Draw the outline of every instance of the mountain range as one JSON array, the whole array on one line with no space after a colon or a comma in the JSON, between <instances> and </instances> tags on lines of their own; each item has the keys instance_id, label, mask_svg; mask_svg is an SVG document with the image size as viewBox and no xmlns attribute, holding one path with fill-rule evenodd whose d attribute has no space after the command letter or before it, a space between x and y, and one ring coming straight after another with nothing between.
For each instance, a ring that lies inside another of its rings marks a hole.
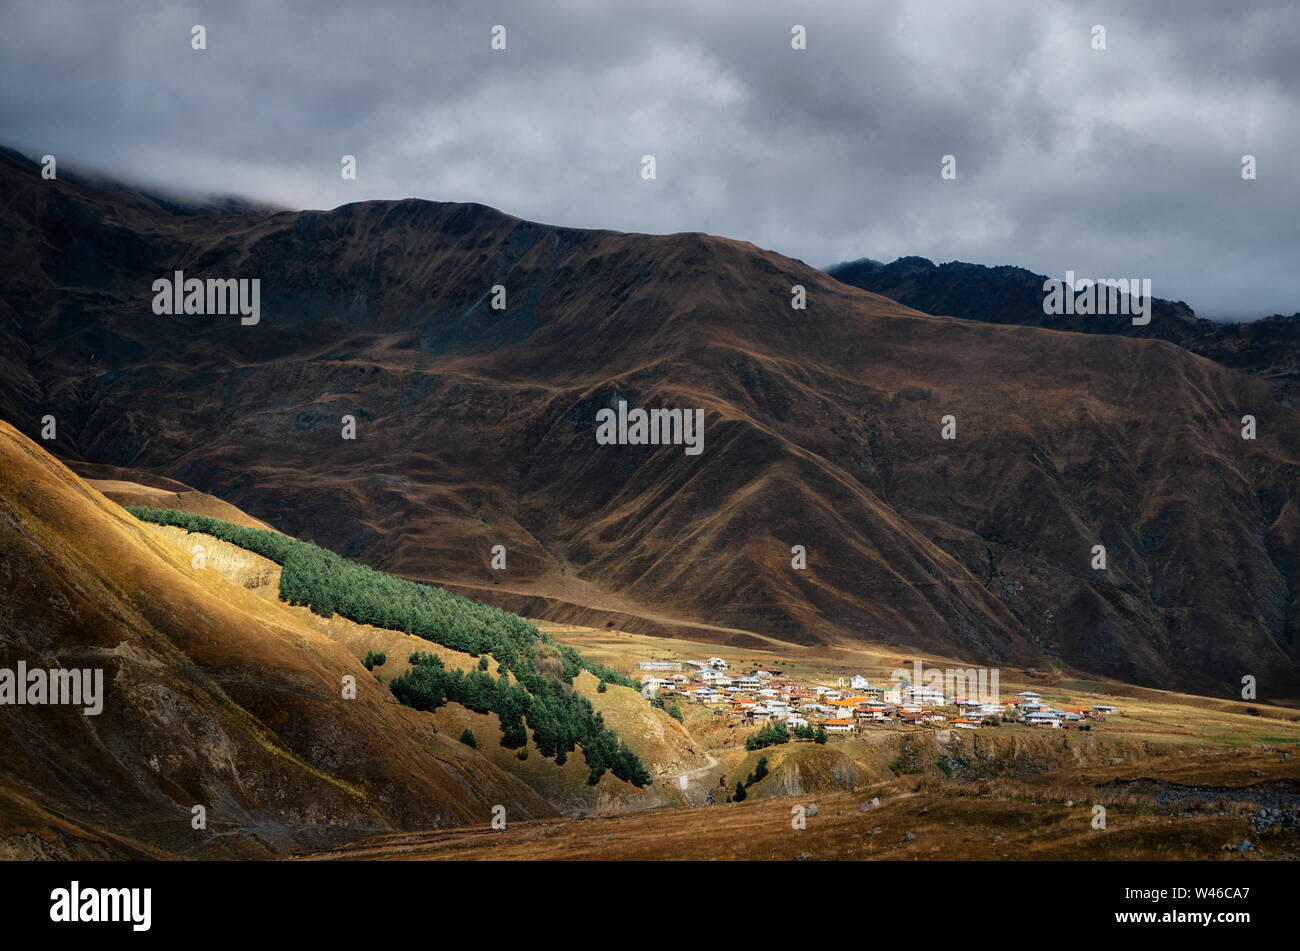
<instances>
[{"instance_id":1,"label":"mountain range","mask_svg":"<svg viewBox=\"0 0 1300 951\"><path fill-rule=\"evenodd\" d=\"M1044 312L1045 281L1058 280L1014 266L991 267L957 261L940 264L911 255L887 264L867 258L828 267L827 273L848 284L885 296L922 311L993 323L1040 327L1081 333L1110 334L1164 340L1230 368L1258 375L1268 382L1282 404L1294 410L1300 403L1300 314L1270 316L1244 322L1223 322L1201 318L1184 302L1153 298L1150 323L1134 324L1131 318L1112 314L1084 316L1048 316Z\"/></svg>"},{"instance_id":2,"label":"mountain range","mask_svg":"<svg viewBox=\"0 0 1300 951\"><path fill-rule=\"evenodd\" d=\"M266 524L390 572L443 585L530 616L731 643L899 643L975 664L1043 665L1220 696L1237 696L1247 674L1269 700L1299 699L1300 419L1294 404L1294 318L1231 331L1204 327L1184 305L1160 303L1146 332L1046 324L1026 294L1036 274L920 262L819 269L744 242L700 234L648 235L543 226L478 205L409 200L360 202L325 211L278 211L235 202L187 204L84 178L45 179L26 157L0 152L0 416L74 469L167 479L226 501ZM703 409L706 437L698 457L672 445L597 445L597 412L623 401L634 407ZM178 272L194 278L259 280L261 320L249 327L233 315L157 315L153 282ZM1256 418L1257 439L1241 438L1245 415ZM492 567L496 545L505 546L506 568ZM796 545L806 550L806 568L792 566Z\"/></svg>"}]
</instances>

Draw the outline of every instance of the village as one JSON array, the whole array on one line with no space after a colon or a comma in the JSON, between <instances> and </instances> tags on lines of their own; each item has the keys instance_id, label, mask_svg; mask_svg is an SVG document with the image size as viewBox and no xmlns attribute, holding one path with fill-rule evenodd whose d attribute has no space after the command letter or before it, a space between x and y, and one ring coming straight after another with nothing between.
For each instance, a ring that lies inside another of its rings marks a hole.
<instances>
[{"instance_id":1,"label":"village","mask_svg":"<svg viewBox=\"0 0 1300 951\"><path fill-rule=\"evenodd\" d=\"M825 736L860 733L871 728L889 725L928 726L971 730L1014 723L1034 728L1091 730L1093 724L1119 712L1111 705L1054 707L1033 690L1022 691L1006 702L989 695L963 696L963 691L947 692L940 686L913 684L906 676L893 686L872 685L866 676L837 677L835 684L799 683L777 671L761 669L734 675L725 659L713 657L703 661L640 661L644 697L660 704L670 697L706 707L720 720L734 726L783 725L790 733L807 736L815 731Z\"/></svg>"}]
</instances>

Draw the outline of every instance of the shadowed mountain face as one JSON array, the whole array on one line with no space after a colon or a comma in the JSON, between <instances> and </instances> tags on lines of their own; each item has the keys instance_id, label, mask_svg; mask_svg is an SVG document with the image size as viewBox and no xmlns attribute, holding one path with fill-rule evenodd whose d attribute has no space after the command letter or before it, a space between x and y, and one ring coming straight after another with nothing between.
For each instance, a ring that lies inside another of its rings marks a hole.
<instances>
[{"instance_id":1,"label":"shadowed mountain face","mask_svg":"<svg viewBox=\"0 0 1300 951\"><path fill-rule=\"evenodd\" d=\"M128 190L42 180L31 162L0 156L4 193L0 266L1 412L32 437L45 414L56 418L57 439L42 444L67 458L146 470L220 496L273 526L388 570L450 585L505 607L555 619L736 640L762 635L813 644L875 639L942 652L972 663L1060 663L1145 684L1237 695L1243 674L1258 678L1262 698L1300 697L1298 558L1300 554L1300 417L1275 403L1267 384L1157 340L1075 334L927 316L749 244L694 234L652 236L543 227L478 206L409 201L358 203L327 212L235 213L162 205ZM624 398L634 407L703 407L704 452L688 456L681 446L597 446L596 413ZM151 283L178 270L188 277L260 279L261 322L248 327L232 316L155 316ZM1240 438L1244 414L1258 417L1259 439ZM791 286L807 288L807 310L791 309ZM506 546L507 569L491 570L491 547ZM790 567L794 545L807 548L807 570ZM506 309L490 308L491 287L506 288ZM356 440L340 438L345 414L356 417ZM1093 569L1093 545L1106 546L1106 569ZM947 415L955 417L956 439L940 438Z\"/></svg>"},{"instance_id":2,"label":"shadowed mountain face","mask_svg":"<svg viewBox=\"0 0 1300 951\"><path fill-rule=\"evenodd\" d=\"M1048 316L1043 310L1045 276L1012 266L990 267L957 261L937 265L923 257L904 257L887 264L868 259L842 263L826 269L837 280L896 300L926 313L941 314L1001 324L1013 324L1093 334L1102 333L1168 341L1225 366L1255 374L1268 381L1279 402L1291 409L1300 408L1300 312L1289 317L1280 315L1243 323L1222 323L1198 318L1186 303L1154 298L1149 323L1134 325L1130 316Z\"/></svg>"}]
</instances>

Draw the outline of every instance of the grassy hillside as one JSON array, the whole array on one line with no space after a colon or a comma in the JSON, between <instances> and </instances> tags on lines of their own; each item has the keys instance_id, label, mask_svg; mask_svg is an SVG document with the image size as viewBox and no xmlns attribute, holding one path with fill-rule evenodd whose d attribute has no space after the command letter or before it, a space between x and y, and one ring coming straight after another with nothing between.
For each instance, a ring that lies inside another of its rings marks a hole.
<instances>
[{"instance_id":1,"label":"grassy hillside","mask_svg":"<svg viewBox=\"0 0 1300 951\"><path fill-rule=\"evenodd\" d=\"M522 618L437 588L394 577L350 561L313 544L268 531L179 510L159 510L130 505L127 510L143 521L204 533L266 557L281 566L280 596L292 605L304 605L326 619L336 612L355 622L403 631L474 657L492 657L498 664L497 676L488 673L486 659L478 670L447 668L438 655L414 652L407 658L411 668L389 682L390 691L405 705L430 712L452 700L478 713L498 714L506 748L519 749L527 744L526 720L540 753L562 765L579 745L590 770L588 782L595 786L606 770L640 788L650 783L650 775L632 749L612 732L587 700L572 689L574 677L584 670L623 686L636 686L636 682L613 670L585 662L575 649L555 644Z\"/></svg>"},{"instance_id":2,"label":"grassy hillside","mask_svg":"<svg viewBox=\"0 0 1300 951\"><path fill-rule=\"evenodd\" d=\"M91 717L74 705L0 706L0 855L7 858L169 856L204 858L263 857L335 843L379 831L488 824L494 804L504 804L512 817L546 817L556 812L542 797L479 753L430 729L417 714L394 703L350 651L306 623L289 607L215 571L194 566L190 551L157 536L7 424L0 423L0 576L6 596L0 608L0 666L103 670L103 711ZM340 687L348 677L356 678L356 697L344 699ZM206 809L206 828L192 826L192 808Z\"/></svg>"}]
</instances>

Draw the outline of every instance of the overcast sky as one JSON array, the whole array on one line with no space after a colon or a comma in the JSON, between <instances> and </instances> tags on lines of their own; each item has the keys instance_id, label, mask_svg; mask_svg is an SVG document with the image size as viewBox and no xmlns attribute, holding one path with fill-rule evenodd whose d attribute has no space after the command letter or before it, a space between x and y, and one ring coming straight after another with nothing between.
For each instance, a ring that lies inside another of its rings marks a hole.
<instances>
[{"instance_id":1,"label":"overcast sky","mask_svg":"<svg viewBox=\"0 0 1300 951\"><path fill-rule=\"evenodd\" d=\"M1022 266L1055 276L1151 278L1155 296L1186 300L1201 316L1238 318L1300 311L1300 3L1165 2L1055 3L1047 0L767 3L760 0L675 0L502 3L491 0L333 3L0 0L0 143L141 184L243 195L296 208L329 208L354 200L409 197L479 202L544 223L648 232L704 231L745 239L820 266L863 256L889 261L900 255ZM206 26L207 50L191 50L192 25ZM339 176L344 153L357 157L356 181ZM793 25L807 27L807 50L791 49ZM507 50L491 50L492 27L505 25ZM1257 180L1242 180L1242 156L1257 159ZM956 156L956 180L939 175L944 154ZM656 181L640 176L645 153L656 156ZM1093 25L1105 26L1107 50L1093 50Z\"/></svg>"}]
</instances>

